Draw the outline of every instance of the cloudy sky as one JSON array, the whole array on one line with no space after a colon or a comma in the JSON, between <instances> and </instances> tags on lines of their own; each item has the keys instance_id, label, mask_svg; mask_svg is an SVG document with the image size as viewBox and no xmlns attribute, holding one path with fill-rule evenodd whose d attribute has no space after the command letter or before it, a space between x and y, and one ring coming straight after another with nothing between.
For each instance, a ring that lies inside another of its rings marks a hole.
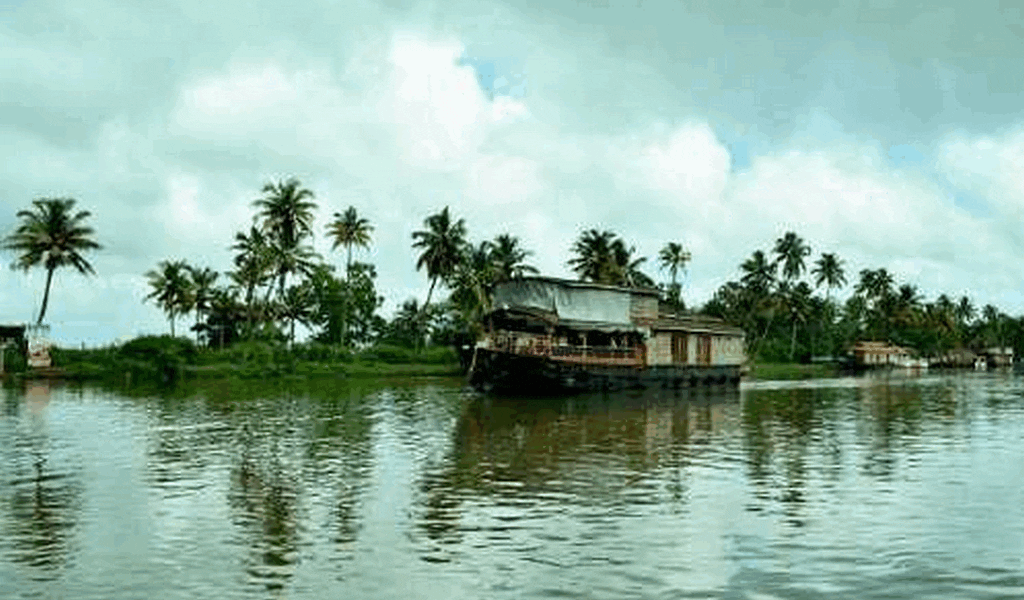
<instances>
[{"instance_id":1,"label":"cloudy sky","mask_svg":"<svg viewBox=\"0 0 1024 600\"><path fill-rule=\"evenodd\" d=\"M909 2L865 0L825 11L817 0L726 1L360 2L275 3L0 0L0 234L13 230L16 212L38 197L71 196L90 211L104 250L94 255L95 279L64 271L56 276L48 316L57 342L94 344L168 329L163 314L140 300L147 292L143 273L165 258L180 258L223 271L229 267L231 237L252 222L252 203L265 182L295 175L317 195L319 234L334 212L353 204L376 225L373 249L358 256L376 263L388 313L405 298L426 296L427 279L415 270L409 236L429 214L449 204L477 241L506 231L521 237L544 273L566 277L570 243L586 227L613 229L651 258L666 241L682 241L694 254L684 293L690 304L705 301L722 282L738 277L738 263L788 230L798 231L819 252L837 252L853 279L861 268L886 267L927 295L967 293L1013 314L1023 313L1024 183L1024 16L1009 3L992 0ZM0 321L31 321L42 297L43 272L11 271L9 252L0 271ZM339 265L344 259L318 234L317 248Z\"/></svg>"}]
</instances>

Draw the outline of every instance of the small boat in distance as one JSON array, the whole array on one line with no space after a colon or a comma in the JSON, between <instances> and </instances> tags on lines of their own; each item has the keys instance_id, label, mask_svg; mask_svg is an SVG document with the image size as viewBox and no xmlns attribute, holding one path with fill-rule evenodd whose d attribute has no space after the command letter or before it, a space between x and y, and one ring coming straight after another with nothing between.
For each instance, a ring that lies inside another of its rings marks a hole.
<instances>
[{"instance_id":1,"label":"small boat in distance","mask_svg":"<svg viewBox=\"0 0 1024 600\"><path fill-rule=\"evenodd\" d=\"M484 317L485 334L475 347L469 371L469 383L481 390L552 393L590 390L726 384L737 384L745 358L743 331L717 319L694 315L675 315L659 309L660 292L654 289L611 286L544 277L524 277L499 284L494 291L494 309Z\"/></svg>"}]
</instances>

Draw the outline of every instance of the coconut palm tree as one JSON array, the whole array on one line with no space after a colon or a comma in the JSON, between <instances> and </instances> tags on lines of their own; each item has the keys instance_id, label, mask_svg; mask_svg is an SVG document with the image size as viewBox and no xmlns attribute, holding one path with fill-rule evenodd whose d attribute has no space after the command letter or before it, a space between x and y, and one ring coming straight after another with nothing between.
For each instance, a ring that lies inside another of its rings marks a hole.
<instances>
[{"instance_id":1,"label":"coconut palm tree","mask_svg":"<svg viewBox=\"0 0 1024 600\"><path fill-rule=\"evenodd\" d=\"M197 344L199 341L200 322L210 308L213 299L214 285L218 277L218 273L208 267L199 268L190 265L188 268L193 289L193 304L195 313Z\"/></svg>"},{"instance_id":2,"label":"coconut palm tree","mask_svg":"<svg viewBox=\"0 0 1024 600\"><path fill-rule=\"evenodd\" d=\"M974 318L976 314L976 310L970 299L965 295L960 298L960 299L956 306L955 314L963 326L968 325Z\"/></svg>"},{"instance_id":3,"label":"coconut palm tree","mask_svg":"<svg viewBox=\"0 0 1024 600\"><path fill-rule=\"evenodd\" d=\"M351 267L351 254L353 246L368 248L371 240L371 234L374 228L367 219L359 216L355 207L349 206L344 213L334 212L335 220L327 225L327 234L334 239L332 250L344 245L347 251L346 272L346 277Z\"/></svg>"},{"instance_id":4,"label":"coconut palm tree","mask_svg":"<svg viewBox=\"0 0 1024 600\"><path fill-rule=\"evenodd\" d=\"M164 261L158 262L158 269L148 271L145 275L153 291L145 297L147 301L151 299L164 311L168 314L170 324L171 336L175 336L175 318L177 314L186 312L192 301L192 283L189 277L188 266L184 260L170 261Z\"/></svg>"},{"instance_id":5,"label":"coconut palm tree","mask_svg":"<svg viewBox=\"0 0 1024 600\"><path fill-rule=\"evenodd\" d=\"M296 321L308 327L313 318L315 310L315 301L310 286L304 284L287 288L279 303L278 314L281 318L289 320L290 324L289 343L294 346L295 338L295 327Z\"/></svg>"},{"instance_id":6,"label":"coconut palm tree","mask_svg":"<svg viewBox=\"0 0 1024 600\"><path fill-rule=\"evenodd\" d=\"M272 285L270 277L272 265L271 246L270 241L260 228L252 226L248 233L238 232L235 236L235 243L230 247L237 252L234 258L235 270L231 272L230 276L235 284L245 291L245 302L248 324L251 328L254 313L255 291L261 285L268 282L268 295Z\"/></svg>"},{"instance_id":7,"label":"coconut palm tree","mask_svg":"<svg viewBox=\"0 0 1024 600\"><path fill-rule=\"evenodd\" d=\"M467 324L471 327L477 326L482 316L491 309L491 293L497 272L493 255L494 248L491 242L483 241L477 245L467 244L462 258L455 270L452 280L453 289L450 300L462 314Z\"/></svg>"},{"instance_id":8,"label":"coconut palm tree","mask_svg":"<svg viewBox=\"0 0 1024 600\"><path fill-rule=\"evenodd\" d=\"M295 177L283 182L270 182L263 187L263 197L254 201L252 205L259 209L256 218L268 234L273 246L278 249L276 270L279 280L279 294L283 294L287 275L292 272L296 261L280 260L286 256L298 252L304 238L312 235L313 212L318 205L310 199L314 197L313 192L301 187L300 181Z\"/></svg>"},{"instance_id":9,"label":"coconut palm tree","mask_svg":"<svg viewBox=\"0 0 1024 600\"><path fill-rule=\"evenodd\" d=\"M652 279L640 270L640 265L647 261L646 257L634 257L635 247L626 247L625 243L621 238L617 238L612 244L612 265L611 270L613 277L608 283L629 287L654 287L655 283Z\"/></svg>"},{"instance_id":10,"label":"coconut palm tree","mask_svg":"<svg viewBox=\"0 0 1024 600\"><path fill-rule=\"evenodd\" d=\"M598 283L609 283L614 277L612 270L612 246L617 237L613 232L591 229L583 232L574 243L571 249L575 256L567 261L567 265L578 275L580 280Z\"/></svg>"},{"instance_id":11,"label":"coconut palm tree","mask_svg":"<svg viewBox=\"0 0 1024 600\"><path fill-rule=\"evenodd\" d=\"M635 247L627 247L624 241L611 231L601 231L591 229L583 232L573 245L571 250L576 255L567 262L571 269L577 273L581 281L588 281L596 283L634 287L643 286L654 286L654 281L639 269L640 265L646 261L646 257L634 257Z\"/></svg>"},{"instance_id":12,"label":"coconut palm tree","mask_svg":"<svg viewBox=\"0 0 1024 600\"><path fill-rule=\"evenodd\" d=\"M691 259L691 253L682 246L682 244L675 242L669 242L663 247L659 253L659 262L662 269L667 269L672 277L672 286L677 285L677 274L680 270L685 272L686 265Z\"/></svg>"},{"instance_id":13,"label":"coconut palm tree","mask_svg":"<svg viewBox=\"0 0 1024 600\"><path fill-rule=\"evenodd\" d=\"M776 240L774 251L776 255L776 262L782 264L782 274L785 279L792 280L799 278L805 270L804 259L811 251L810 247L794 232L786 232L784 236Z\"/></svg>"},{"instance_id":14,"label":"coconut palm tree","mask_svg":"<svg viewBox=\"0 0 1024 600\"><path fill-rule=\"evenodd\" d=\"M41 264L47 272L44 294L37 324L41 324L45 316L54 272L58 267L72 266L82 275L95 274L93 267L82 255L84 251L101 249L100 245L92 239L94 229L84 223L91 214L88 210L72 213L76 200L71 198L41 198L33 201L32 210L21 210L15 214L21 221L13 233L3 239L2 248L20 253L11 268L27 270Z\"/></svg>"},{"instance_id":15,"label":"coconut palm tree","mask_svg":"<svg viewBox=\"0 0 1024 600\"><path fill-rule=\"evenodd\" d=\"M421 251L416 264L417 270L425 269L431 282L423 308L424 312L429 303L434 287L439 280L446 281L452 277L462 257L466 241L466 229L463 219L452 220L447 205L441 212L427 217L424 221L424 230L412 232L413 243L411 247Z\"/></svg>"},{"instance_id":16,"label":"coconut palm tree","mask_svg":"<svg viewBox=\"0 0 1024 600\"><path fill-rule=\"evenodd\" d=\"M770 262L763 251L757 250L745 261L741 265L741 269L744 273L740 281L758 296L765 296L774 287L777 268L777 263Z\"/></svg>"},{"instance_id":17,"label":"coconut palm tree","mask_svg":"<svg viewBox=\"0 0 1024 600\"><path fill-rule=\"evenodd\" d=\"M846 284L846 278L842 260L837 257L835 253L823 253L815 264L812 274L815 276L815 286L819 287L824 283L826 286L826 297L828 298L831 288L840 288Z\"/></svg>"},{"instance_id":18,"label":"coconut palm tree","mask_svg":"<svg viewBox=\"0 0 1024 600\"><path fill-rule=\"evenodd\" d=\"M538 270L524 261L533 253L522 248L518 237L507 234L499 234L490 244L490 258L493 269L493 278L495 283L520 278L528 274L537 274Z\"/></svg>"}]
</instances>

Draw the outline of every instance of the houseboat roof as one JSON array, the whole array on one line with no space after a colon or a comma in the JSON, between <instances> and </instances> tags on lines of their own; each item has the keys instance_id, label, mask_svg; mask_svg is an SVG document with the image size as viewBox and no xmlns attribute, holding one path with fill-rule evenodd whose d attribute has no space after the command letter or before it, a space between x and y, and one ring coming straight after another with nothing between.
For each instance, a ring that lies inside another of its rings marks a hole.
<instances>
[{"instance_id":1,"label":"houseboat roof","mask_svg":"<svg viewBox=\"0 0 1024 600\"><path fill-rule=\"evenodd\" d=\"M639 294L658 297L661 297L661 291L655 288L645 287L629 287L595 283L545 276L525 276L498 284L498 286L523 282L527 283L534 282L562 287L582 289L607 290L630 294Z\"/></svg>"},{"instance_id":2,"label":"houseboat roof","mask_svg":"<svg viewBox=\"0 0 1024 600\"><path fill-rule=\"evenodd\" d=\"M651 324L651 329L657 331L680 331L726 335L740 336L744 335L743 330L737 327L728 324L720 319L698 315L687 315L674 317L663 317L658 319Z\"/></svg>"}]
</instances>

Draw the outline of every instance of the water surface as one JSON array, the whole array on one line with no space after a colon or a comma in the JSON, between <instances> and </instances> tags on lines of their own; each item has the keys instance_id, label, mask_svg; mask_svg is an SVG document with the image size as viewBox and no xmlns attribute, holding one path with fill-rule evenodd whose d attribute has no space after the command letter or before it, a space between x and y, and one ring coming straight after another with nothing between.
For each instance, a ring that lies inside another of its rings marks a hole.
<instances>
[{"instance_id":1,"label":"water surface","mask_svg":"<svg viewBox=\"0 0 1024 600\"><path fill-rule=\"evenodd\" d=\"M1009 374L962 374L754 383L735 389L584 395L560 400L479 396L450 379L374 382L321 381L291 384L218 383L161 392L29 384L0 393L0 598L623 598L1024 598L1024 381Z\"/></svg>"}]
</instances>

